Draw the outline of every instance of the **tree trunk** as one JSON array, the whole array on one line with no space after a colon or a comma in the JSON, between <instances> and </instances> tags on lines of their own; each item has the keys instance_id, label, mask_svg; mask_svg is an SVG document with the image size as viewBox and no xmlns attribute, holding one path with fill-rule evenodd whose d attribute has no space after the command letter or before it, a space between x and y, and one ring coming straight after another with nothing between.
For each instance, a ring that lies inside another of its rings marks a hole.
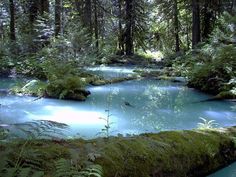
<instances>
[{"instance_id":1,"label":"tree trunk","mask_svg":"<svg viewBox=\"0 0 236 177\"><path fill-rule=\"evenodd\" d=\"M178 4L177 0L174 0L174 20L175 36L175 44L176 42L175 47L175 51L178 52L180 51L180 44L179 31L179 27L178 12Z\"/></svg>"},{"instance_id":2,"label":"tree trunk","mask_svg":"<svg viewBox=\"0 0 236 177\"><path fill-rule=\"evenodd\" d=\"M13 0L9 0L10 14L10 37L11 41L15 41L16 40L15 27L15 5Z\"/></svg>"},{"instance_id":3,"label":"tree trunk","mask_svg":"<svg viewBox=\"0 0 236 177\"><path fill-rule=\"evenodd\" d=\"M49 1L47 0L40 0L39 3L40 1L39 6L39 11L40 15L43 15L45 13L49 13Z\"/></svg>"},{"instance_id":4,"label":"tree trunk","mask_svg":"<svg viewBox=\"0 0 236 177\"><path fill-rule=\"evenodd\" d=\"M33 33L33 25L37 17L38 13L38 2L33 0L32 0L28 3L30 3L29 6L29 17L30 25Z\"/></svg>"},{"instance_id":5,"label":"tree trunk","mask_svg":"<svg viewBox=\"0 0 236 177\"><path fill-rule=\"evenodd\" d=\"M55 36L58 36L60 32L61 28L61 0L55 0L55 25L54 32Z\"/></svg>"},{"instance_id":6,"label":"tree trunk","mask_svg":"<svg viewBox=\"0 0 236 177\"><path fill-rule=\"evenodd\" d=\"M200 28L200 9L199 0L192 0L192 48L196 48L194 47L199 43L201 39L200 37L201 33Z\"/></svg>"},{"instance_id":7,"label":"tree trunk","mask_svg":"<svg viewBox=\"0 0 236 177\"><path fill-rule=\"evenodd\" d=\"M98 24L98 17L97 4L97 0L93 0L94 8L94 28L95 40L96 40L95 43L96 51L98 54L99 50L99 39Z\"/></svg>"},{"instance_id":8,"label":"tree trunk","mask_svg":"<svg viewBox=\"0 0 236 177\"><path fill-rule=\"evenodd\" d=\"M207 39L209 36L212 30L212 28L211 28L213 24L211 22L212 17L213 19L213 15L209 8L210 8L209 5L209 0L205 0L203 12L203 27L202 25L203 30L202 37L203 39Z\"/></svg>"},{"instance_id":9,"label":"tree trunk","mask_svg":"<svg viewBox=\"0 0 236 177\"><path fill-rule=\"evenodd\" d=\"M126 4L126 24L125 41L125 47L126 55L133 55L133 41L132 30L132 26L133 22L132 24L133 18L132 19L133 4L133 0L125 0Z\"/></svg>"},{"instance_id":10,"label":"tree trunk","mask_svg":"<svg viewBox=\"0 0 236 177\"><path fill-rule=\"evenodd\" d=\"M88 29L88 31L91 35L92 37L92 30L93 32L92 27L92 13L91 0L85 0L85 4L83 5L85 5L83 11L84 9L83 14L83 22L84 26Z\"/></svg>"},{"instance_id":11,"label":"tree trunk","mask_svg":"<svg viewBox=\"0 0 236 177\"><path fill-rule=\"evenodd\" d=\"M119 20L118 18L119 23L119 27L118 42L118 54L120 55L124 55L124 33L122 27L122 0L118 0L118 12Z\"/></svg>"}]
</instances>

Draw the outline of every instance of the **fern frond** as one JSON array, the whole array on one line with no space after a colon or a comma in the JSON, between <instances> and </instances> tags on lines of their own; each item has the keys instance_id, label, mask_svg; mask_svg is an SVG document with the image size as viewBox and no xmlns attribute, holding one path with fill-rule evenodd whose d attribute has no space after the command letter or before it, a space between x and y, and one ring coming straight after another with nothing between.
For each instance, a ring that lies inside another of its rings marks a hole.
<instances>
[{"instance_id":1,"label":"fern frond","mask_svg":"<svg viewBox=\"0 0 236 177\"><path fill-rule=\"evenodd\" d=\"M99 165L90 165L90 166L84 169L80 172L79 173L80 176L78 177L88 177L92 176L97 177L103 177L103 170L101 166Z\"/></svg>"}]
</instances>

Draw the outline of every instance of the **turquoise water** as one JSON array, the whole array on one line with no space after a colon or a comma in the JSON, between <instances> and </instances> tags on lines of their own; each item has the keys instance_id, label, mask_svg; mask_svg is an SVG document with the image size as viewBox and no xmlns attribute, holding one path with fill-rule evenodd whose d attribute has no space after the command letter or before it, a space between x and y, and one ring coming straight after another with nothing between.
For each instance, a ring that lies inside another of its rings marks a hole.
<instances>
[{"instance_id":1,"label":"turquoise water","mask_svg":"<svg viewBox=\"0 0 236 177\"><path fill-rule=\"evenodd\" d=\"M236 102L214 101L200 102L204 100L211 98L211 96L186 87L183 83L176 83L165 81L150 79L146 80L144 79L125 82L96 87L90 86L86 89L91 90L91 94L85 102L81 102L51 99L41 99L34 101L36 98L24 96L23 97L5 94L1 90L5 90L13 86L18 80L7 78L0 78L0 125L14 131L15 129L24 127L26 122L41 120L46 120L64 123L70 126L63 130L64 135L72 137L82 137L87 139L99 136L114 135L121 134L125 136L149 132L157 132L165 130L176 130L196 128L199 122L201 122L200 117L210 120L214 120L219 127L236 125ZM101 70L98 68L92 68L93 72L97 73L109 78L131 75L133 74L133 68L127 68L123 69L118 67L114 68L105 67ZM211 177L231 177L235 176L236 163L209 176ZM103 130L108 123L110 128L107 133Z\"/></svg>"},{"instance_id":2,"label":"turquoise water","mask_svg":"<svg viewBox=\"0 0 236 177\"><path fill-rule=\"evenodd\" d=\"M208 176L209 177L236 177L236 162L232 164L225 168L220 170L215 173Z\"/></svg>"},{"instance_id":3,"label":"turquoise water","mask_svg":"<svg viewBox=\"0 0 236 177\"><path fill-rule=\"evenodd\" d=\"M106 109L110 111L109 123L110 125L109 134L114 135L121 134L125 135L130 134L138 134L148 132L156 132L166 130L170 130L189 129L196 128L199 122L201 122L200 117L210 120L214 120L220 126L228 126L235 125L236 119L235 103L221 101L199 102L203 100L210 98L210 96L186 87L180 83L173 83L168 81L152 80L148 80L142 79L103 86L91 87L87 87L92 93L85 102L68 101L52 99L40 99L35 102L33 97L24 97L0 94L0 124L20 124L34 120L50 120L67 124L71 127L65 133L71 136L78 135L85 138L92 138L97 136L102 133L102 130L106 124L107 114ZM12 80L1 80L6 89L7 83L11 86Z\"/></svg>"}]
</instances>

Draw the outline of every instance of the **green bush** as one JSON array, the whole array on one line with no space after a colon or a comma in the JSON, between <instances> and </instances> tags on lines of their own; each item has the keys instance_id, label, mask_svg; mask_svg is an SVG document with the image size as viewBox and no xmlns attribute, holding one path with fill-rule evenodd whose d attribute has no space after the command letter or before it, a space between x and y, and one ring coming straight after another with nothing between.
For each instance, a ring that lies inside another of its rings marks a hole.
<instances>
[{"instance_id":1,"label":"green bush","mask_svg":"<svg viewBox=\"0 0 236 177\"><path fill-rule=\"evenodd\" d=\"M66 98L71 96L68 95L73 95L78 94L79 91L84 89L85 83L80 77L76 76L68 75L69 76L64 76L64 77L60 79L50 80L46 88L46 92L49 97L59 98L61 99Z\"/></svg>"},{"instance_id":2,"label":"green bush","mask_svg":"<svg viewBox=\"0 0 236 177\"><path fill-rule=\"evenodd\" d=\"M189 85L199 89L203 91L210 92L216 94L226 89L225 84L227 84L232 78L236 77L236 59L235 61L236 54L236 50L235 46L231 45L226 45L228 46L221 47L216 53L214 57L210 61L198 66L195 66L192 73L190 74L190 78Z\"/></svg>"},{"instance_id":3,"label":"green bush","mask_svg":"<svg viewBox=\"0 0 236 177\"><path fill-rule=\"evenodd\" d=\"M192 87L197 88L203 91L215 94L221 93L220 95L226 98L231 98L236 95L234 91L236 87L235 86L234 82L232 82L236 77L236 41L234 41L235 32L236 31L232 29L235 28L234 23L236 20L236 18L231 16L229 14L225 14L218 20L218 27L214 30L213 34L210 39L209 42L202 46L197 54L192 57L199 63L192 67L190 72L188 76L189 76L189 81L188 85Z\"/></svg>"}]
</instances>

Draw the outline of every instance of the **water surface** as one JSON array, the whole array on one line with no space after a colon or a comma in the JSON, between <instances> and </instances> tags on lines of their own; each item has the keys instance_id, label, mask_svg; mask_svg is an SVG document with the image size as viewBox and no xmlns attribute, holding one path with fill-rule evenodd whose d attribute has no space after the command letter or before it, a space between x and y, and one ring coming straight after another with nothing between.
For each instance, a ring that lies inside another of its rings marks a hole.
<instances>
[{"instance_id":1,"label":"water surface","mask_svg":"<svg viewBox=\"0 0 236 177\"><path fill-rule=\"evenodd\" d=\"M90 86L87 88L92 93L85 102L51 99L40 99L35 101L34 97L8 95L4 91L12 86L20 80L9 78L0 78L0 126L5 127L13 131L18 128L22 128L28 122L35 120L46 120L64 123L70 126L62 132L68 137L74 137L93 138L99 136L115 135L120 134L124 135L137 134L149 132L157 132L165 130L179 130L196 128L199 122L201 122L200 117L209 120L214 120L219 127L236 125L236 105L234 102L220 101L212 101L200 102L204 100L211 98L211 96L189 88L185 87L183 83L175 83L168 81L164 81L149 79L136 80L96 87ZM95 67L88 69L92 72L108 78L121 77L135 74L132 67L127 68L115 67ZM208 177L231 177L236 176L236 162L228 167L220 170ZM111 127L104 132L105 127Z\"/></svg>"},{"instance_id":2,"label":"water surface","mask_svg":"<svg viewBox=\"0 0 236 177\"><path fill-rule=\"evenodd\" d=\"M109 135L114 135L121 134L125 135L130 134L137 134L149 132L156 132L166 130L176 130L196 128L200 121L200 117L210 120L215 120L219 126L231 126L236 124L236 118L235 103L222 101L199 102L203 100L210 98L210 95L204 94L193 89L187 88L181 83L175 83L167 81L140 79L142 80L136 80L96 87L91 86L87 88L92 93L85 102L51 99L40 99L35 102L33 97L23 97L11 95L0 95L0 124L19 124L34 120L50 120L67 124L71 127L65 133L71 136L77 135L86 138L93 138L104 133L104 128L109 123ZM6 88L11 86L13 81L10 79L1 79L0 88ZM111 114L108 118L108 113Z\"/></svg>"},{"instance_id":3,"label":"water surface","mask_svg":"<svg viewBox=\"0 0 236 177\"><path fill-rule=\"evenodd\" d=\"M227 167L220 170L215 173L208 176L209 177L235 177L236 175L236 162L232 164Z\"/></svg>"}]
</instances>

